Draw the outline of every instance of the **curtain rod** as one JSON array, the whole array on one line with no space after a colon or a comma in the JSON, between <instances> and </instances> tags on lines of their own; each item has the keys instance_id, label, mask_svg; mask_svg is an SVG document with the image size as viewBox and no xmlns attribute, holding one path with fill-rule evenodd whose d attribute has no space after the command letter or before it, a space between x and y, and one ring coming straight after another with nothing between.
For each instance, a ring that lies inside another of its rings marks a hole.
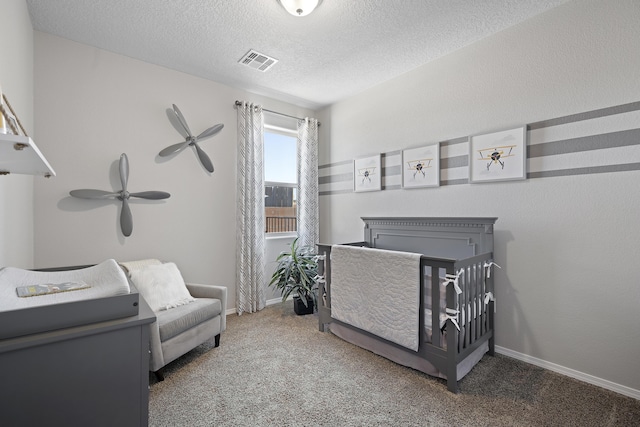
<instances>
[{"instance_id":1,"label":"curtain rod","mask_svg":"<svg viewBox=\"0 0 640 427\"><path fill-rule=\"evenodd\" d=\"M282 113L267 109L263 108L263 112L264 111L278 115L291 118L298 120L304 120L304 118L301 118L294 116ZM242 102L237 100L235 102L235 106L239 106L242 105ZM322 123L318 122L318 126L322 125L320 124Z\"/></svg>"}]
</instances>

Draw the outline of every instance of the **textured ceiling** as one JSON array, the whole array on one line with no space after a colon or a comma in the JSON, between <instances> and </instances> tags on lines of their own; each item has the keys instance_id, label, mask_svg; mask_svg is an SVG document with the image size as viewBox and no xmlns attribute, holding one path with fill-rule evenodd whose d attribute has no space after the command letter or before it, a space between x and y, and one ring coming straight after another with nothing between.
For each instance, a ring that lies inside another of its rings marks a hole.
<instances>
[{"instance_id":1,"label":"textured ceiling","mask_svg":"<svg viewBox=\"0 0 640 427\"><path fill-rule=\"evenodd\" d=\"M307 17L292 17L274 0L27 0L34 29L155 64L306 107L317 108L333 103L414 69L430 61L525 20L567 1L565 0L323 0L317 10ZM265 73L237 63L250 48L280 60Z\"/></svg>"}]
</instances>

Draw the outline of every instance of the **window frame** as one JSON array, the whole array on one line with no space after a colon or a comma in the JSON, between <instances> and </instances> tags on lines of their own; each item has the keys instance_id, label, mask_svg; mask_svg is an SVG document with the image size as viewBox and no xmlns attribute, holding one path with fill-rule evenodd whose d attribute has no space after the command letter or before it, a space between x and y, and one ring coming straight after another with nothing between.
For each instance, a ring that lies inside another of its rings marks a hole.
<instances>
[{"instance_id":1,"label":"window frame","mask_svg":"<svg viewBox=\"0 0 640 427\"><path fill-rule=\"evenodd\" d=\"M270 133L279 134L284 136L293 137L296 141L296 157L298 150L297 142L298 134L297 129L292 129L268 124L265 119L264 128L264 133ZM264 184L263 193L266 198L266 186L272 186L287 187L296 189L296 200L297 198L297 194L298 184L297 180L298 172L296 163L296 182L293 183L270 181L263 180ZM265 239L271 239L297 237L298 233L297 228L297 220L296 222L296 231L280 232L265 232ZM265 224L266 222L266 214L265 216ZM297 216L297 209L296 211L296 218ZM266 204L265 209L266 211Z\"/></svg>"}]
</instances>

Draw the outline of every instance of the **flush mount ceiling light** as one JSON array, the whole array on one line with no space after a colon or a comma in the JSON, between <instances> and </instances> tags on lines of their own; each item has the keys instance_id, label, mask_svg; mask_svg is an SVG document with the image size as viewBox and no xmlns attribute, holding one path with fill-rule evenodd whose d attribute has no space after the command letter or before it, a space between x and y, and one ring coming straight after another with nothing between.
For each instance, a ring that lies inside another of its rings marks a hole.
<instances>
[{"instance_id":1,"label":"flush mount ceiling light","mask_svg":"<svg viewBox=\"0 0 640 427\"><path fill-rule=\"evenodd\" d=\"M311 13L319 4L322 0L277 0L282 5L284 9L292 15L300 17L305 16Z\"/></svg>"}]
</instances>

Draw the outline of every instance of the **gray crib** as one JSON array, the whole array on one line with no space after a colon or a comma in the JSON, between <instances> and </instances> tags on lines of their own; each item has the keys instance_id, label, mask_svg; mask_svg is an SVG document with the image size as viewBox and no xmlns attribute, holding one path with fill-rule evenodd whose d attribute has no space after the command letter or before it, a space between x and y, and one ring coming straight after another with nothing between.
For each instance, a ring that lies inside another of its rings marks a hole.
<instances>
[{"instance_id":1,"label":"gray crib","mask_svg":"<svg viewBox=\"0 0 640 427\"><path fill-rule=\"evenodd\" d=\"M344 244L348 246L355 246L420 254L419 341L417 351L405 347L332 317L331 266L332 245L318 244L318 252L323 260L319 264L318 314L320 332L329 330L339 337L398 363L447 380L448 390L458 392L458 380L462 379L485 354L494 355L494 294L492 269L493 265L493 228L496 218L459 218L365 217L364 241Z\"/></svg>"}]
</instances>

